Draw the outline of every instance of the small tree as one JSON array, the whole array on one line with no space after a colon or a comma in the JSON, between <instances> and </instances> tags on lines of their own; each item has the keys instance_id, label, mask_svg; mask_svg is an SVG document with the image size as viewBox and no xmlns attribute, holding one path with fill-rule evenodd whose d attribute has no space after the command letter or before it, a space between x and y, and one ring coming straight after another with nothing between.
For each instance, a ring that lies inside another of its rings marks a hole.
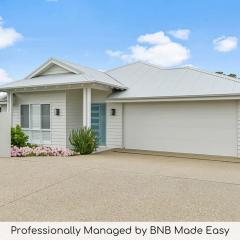
<instances>
[{"instance_id":1,"label":"small tree","mask_svg":"<svg viewBox=\"0 0 240 240\"><path fill-rule=\"evenodd\" d=\"M19 125L18 126L17 124L15 128L11 128L11 145L14 146L20 147L24 147L26 146L28 141L28 137L23 131Z\"/></svg>"},{"instance_id":2,"label":"small tree","mask_svg":"<svg viewBox=\"0 0 240 240\"><path fill-rule=\"evenodd\" d=\"M83 155L87 154L91 154L92 152L96 150L97 146L97 140L96 136L94 132L91 128L83 127L83 128L75 130L72 130L69 137L69 141L72 146L74 151L79 153Z\"/></svg>"},{"instance_id":3,"label":"small tree","mask_svg":"<svg viewBox=\"0 0 240 240\"><path fill-rule=\"evenodd\" d=\"M237 75L232 73L231 72L228 76L235 78L237 78Z\"/></svg>"},{"instance_id":4,"label":"small tree","mask_svg":"<svg viewBox=\"0 0 240 240\"><path fill-rule=\"evenodd\" d=\"M223 72L222 71L218 71L215 73L219 74L224 75L235 78L239 77L236 75L238 74L232 73L231 73L227 75Z\"/></svg>"}]
</instances>

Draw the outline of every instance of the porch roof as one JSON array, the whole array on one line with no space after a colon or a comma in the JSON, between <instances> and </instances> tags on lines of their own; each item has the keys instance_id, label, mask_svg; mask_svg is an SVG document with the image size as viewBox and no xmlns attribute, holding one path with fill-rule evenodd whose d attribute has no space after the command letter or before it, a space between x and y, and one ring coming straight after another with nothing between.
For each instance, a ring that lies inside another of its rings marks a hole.
<instances>
[{"instance_id":1,"label":"porch roof","mask_svg":"<svg viewBox=\"0 0 240 240\"><path fill-rule=\"evenodd\" d=\"M90 79L84 75L82 74L59 74L57 75L49 75L36 77L33 79L25 79L13 82L6 85L0 86L0 90L2 91L6 90L22 88L26 88L50 86L70 85L79 84L99 84L108 86L112 88L122 89L126 88L112 81L107 77L101 77L101 79L97 78L94 78Z\"/></svg>"},{"instance_id":2,"label":"porch roof","mask_svg":"<svg viewBox=\"0 0 240 240\"><path fill-rule=\"evenodd\" d=\"M123 90L127 88L121 83L113 77L103 72L87 67L71 63L64 61L51 58L41 66L32 73L25 78L21 80L16 81L0 86L0 91L6 91L11 89L26 88L39 87L56 86L63 85L86 84L99 84L104 85L109 87ZM39 75L39 73L53 64L58 65L65 67L71 70L67 73L43 75Z\"/></svg>"}]
</instances>

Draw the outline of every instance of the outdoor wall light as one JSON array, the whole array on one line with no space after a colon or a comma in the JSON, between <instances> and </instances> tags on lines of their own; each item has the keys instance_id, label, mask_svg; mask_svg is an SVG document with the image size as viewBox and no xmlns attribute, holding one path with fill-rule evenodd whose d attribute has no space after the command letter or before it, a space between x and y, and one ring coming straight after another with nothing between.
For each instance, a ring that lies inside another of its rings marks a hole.
<instances>
[{"instance_id":1,"label":"outdoor wall light","mask_svg":"<svg viewBox=\"0 0 240 240\"><path fill-rule=\"evenodd\" d=\"M55 109L55 114L56 116L60 116L60 109Z\"/></svg>"},{"instance_id":2,"label":"outdoor wall light","mask_svg":"<svg viewBox=\"0 0 240 240\"><path fill-rule=\"evenodd\" d=\"M111 115L114 116L116 115L116 109L111 109Z\"/></svg>"}]
</instances>

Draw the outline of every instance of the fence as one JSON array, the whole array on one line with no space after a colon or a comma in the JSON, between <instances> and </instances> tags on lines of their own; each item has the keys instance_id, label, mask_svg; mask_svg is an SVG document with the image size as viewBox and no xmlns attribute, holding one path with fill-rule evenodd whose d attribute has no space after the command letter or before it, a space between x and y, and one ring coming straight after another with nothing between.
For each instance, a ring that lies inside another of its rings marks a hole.
<instances>
[{"instance_id":1,"label":"fence","mask_svg":"<svg viewBox=\"0 0 240 240\"><path fill-rule=\"evenodd\" d=\"M11 132L10 113L6 112L1 112L0 115L0 157L10 157L11 145Z\"/></svg>"}]
</instances>

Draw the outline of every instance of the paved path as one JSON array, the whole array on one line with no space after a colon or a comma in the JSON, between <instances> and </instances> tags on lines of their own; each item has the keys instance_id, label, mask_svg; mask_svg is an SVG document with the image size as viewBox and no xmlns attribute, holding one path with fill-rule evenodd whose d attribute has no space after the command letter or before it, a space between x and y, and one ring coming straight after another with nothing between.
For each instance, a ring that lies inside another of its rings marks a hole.
<instances>
[{"instance_id":1,"label":"paved path","mask_svg":"<svg viewBox=\"0 0 240 240\"><path fill-rule=\"evenodd\" d=\"M0 221L190 221L240 221L240 163L232 163L191 159L109 152L92 155L66 158L32 158L0 159Z\"/></svg>"}]
</instances>

